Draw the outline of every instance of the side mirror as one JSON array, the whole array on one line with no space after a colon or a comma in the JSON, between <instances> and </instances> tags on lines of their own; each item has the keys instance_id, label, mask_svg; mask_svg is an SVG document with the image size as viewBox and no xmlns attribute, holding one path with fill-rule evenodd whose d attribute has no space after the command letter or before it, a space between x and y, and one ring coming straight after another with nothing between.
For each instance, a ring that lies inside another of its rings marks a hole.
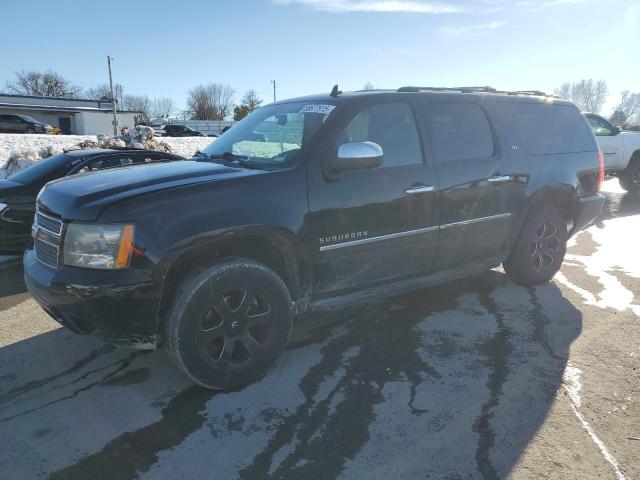
<instances>
[{"instance_id":1,"label":"side mirror","mask_svg":"<svg viewBox=\"0 0 640 480\"><path fill-rule=\"evenodd\" d=\"M336 172L344 172L349 171L371 169L376 168L382 165L383 157L383 151L379 144L368 141L366 142L356 142L343 144L339 147L337 157L331 163L331 169Z\"/></svg>"},{"instance_id":2,"label":"side mirror","mask_svg":"<svg viewBox=\"0 0 640 480\"><path fill-rule=\"evenodd\" d=\"M614 126L612 130L612 133L614 136L619 134L622 130L623 129L619 126Z\"/></svg>"}]
</instances>

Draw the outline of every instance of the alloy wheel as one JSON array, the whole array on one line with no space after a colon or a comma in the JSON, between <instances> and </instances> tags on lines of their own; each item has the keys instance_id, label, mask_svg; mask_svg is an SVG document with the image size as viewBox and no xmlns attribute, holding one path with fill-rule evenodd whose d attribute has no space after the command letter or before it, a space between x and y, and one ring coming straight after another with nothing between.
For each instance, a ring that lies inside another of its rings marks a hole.
<instances>
[{"instance_id":1,"label":"alloy wheel","mask_svg":"<svg viewBox=\"0 0 640 480\"><path fill-rule=\"evenodd\" d=\"M198 348L204 359L213 366L218 367L239 366L254 359L264 348L274 330L271 306L263 292L253 288L233 288L215 296L208 309L201 319L196 334L196 340Z\"/></svg>"},{"instance_id":2,"label":"alloy wheel","mask_svg":"<svg viewBox=\"0 0 640 480\"><path fill-rule=\"evenodd\" d=\"M534 238L530 244L529 251L533 261L534 268L539 272L549 268L554 265L560 249L560 243L559 232L557 226L550 222L545 222L536 229Z\"/></svg>"}]
</instances>

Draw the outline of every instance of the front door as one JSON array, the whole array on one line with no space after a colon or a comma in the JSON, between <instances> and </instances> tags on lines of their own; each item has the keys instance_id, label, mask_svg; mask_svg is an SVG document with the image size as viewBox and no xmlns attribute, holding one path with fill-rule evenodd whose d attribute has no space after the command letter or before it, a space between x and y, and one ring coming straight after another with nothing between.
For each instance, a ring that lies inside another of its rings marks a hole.
<instances>
[{"instance_id":1,"label":"front door","mask_svg":"<svg viewBox=\"0 0 640 480\"><path fill-rule=\"evenodd\" d=\"M395 278L414 276L428 271L432 266L437 246L438 226L436 193L437 179L434 168L426 163L412 106L391 98L386 102L382 96L373 103L370 99L359 105L352 105L352 110L345 118L345 123L325 157L336 156L339 146L346 143L372 141L383 148L383 164L378 168L347 173L336 176L326 172L326 161L319 165L309 165L309 181L310 233L314 250L314 275L315 293L358 289Z\"/></svg>"},{"instance_id":2,"label":"front door","mask_svg":"<svg viewBox=\"0 0 640 480\"><path fill-rule=\"evenodd\" d=\"M596 136L599 148L604 153L605 168L608 170L615 170L624 168L624 150L622 138L614 130L612 125L603 118L596 115L589 114L587 118L593 131Z\"/></svg>"},{"instance_id":3,"label":"front door","mask_svg":"<svg viewBox=\"0 0 640 480\"><path fill-rule=\"evenodd\" d=\"M71 119L67 117L58 117L58 122L60 130L61 133L67 135L71 134Z\"/></svg>"},{"instance_id":4,"label":"front door","mask_svg":"<svg viewBox=\"0 0 640 480\"><path fill-rule=\"evenodd\" d=\"M436 159L440 185L439 198L441 211L440 222L440 238L435 268L441 270L476 262L498 255L505 247L513 210L519 206L519 199L522 194L522 184L517 182L509 168L508 158L500 149L495 139L494 130L483 107L476 102L448 102L423 100L422 106L428 125L429 135Z\"/></svg>"}]
</instances>

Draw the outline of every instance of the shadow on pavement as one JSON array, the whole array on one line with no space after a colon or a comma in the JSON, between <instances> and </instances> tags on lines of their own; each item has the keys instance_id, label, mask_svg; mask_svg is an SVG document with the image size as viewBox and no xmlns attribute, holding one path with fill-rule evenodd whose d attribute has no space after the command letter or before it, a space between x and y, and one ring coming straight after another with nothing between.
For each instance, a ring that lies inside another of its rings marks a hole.
<instances>
[{"instance_id":1,"label":"shadow on pavement","mask_svg":"<svg viewBox=\"0 0 640 480\"><path fill-rule=\"evenodd\" d=\"M22 263L22 257L12 257L0 256L0 311L7 309L23 301L29 297L24 281Z\"/></svg>"},{"instance_id":2,"label":"shadow on pavement","mask_svg":"<svg viewBox=\"0 0 640 480\"><path fill-rule=\"evenodd\" d=\"M515 286L501 273L491 271L479 276L406 295L380 305L329 315L308 315L299 319L288 351L264 379L238 392L218 393L191 386L161 352L147 353L116 349L60 329L0 349L0 441L9 447L0 450L0 477L29 478L48 473L52 479L208 478L283 479L366 478L502 478L508 474L543 422L560 385L570 345L582 330L582 316L552 283L531 290Z\"/></svg>"}]
</instances>

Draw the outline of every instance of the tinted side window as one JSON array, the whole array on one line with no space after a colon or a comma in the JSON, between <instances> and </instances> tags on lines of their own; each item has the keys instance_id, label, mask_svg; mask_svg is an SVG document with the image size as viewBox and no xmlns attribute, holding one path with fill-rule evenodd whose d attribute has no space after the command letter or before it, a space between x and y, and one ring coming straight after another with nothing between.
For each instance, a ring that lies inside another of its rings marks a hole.
<instances>
[{"instance_id":1,"label":"tinted side window","mask_svg":"<svg viewBox=\"0 0 640 480\"><path fill-rule=\"evenodd\" d=\"M143 163L144 158L133 156L108 156L104 157L99 157L89 160L85 166L76 173L84 173L132 165L136 163Z\"/></svg>"},{"instance_id":2,"label":"tinted side window","mask_svg":"<svg viewBox=\"0 0 640 480\"><path fill-rule=\"evenodd\" d=\"M584 118L575 107L542 103L529 103L513 102L504 107L510 111L510 123L513 127L518 138L528 153L534 155L569 153L597 150L592 132Z\"/></svg>"},{"instance_id":3,"label":"tinted side window","mask_svg":"<svg viewBox=\"0 0 640 480\"><path fill-rule=\"evenodd\" d=\"M494 155L494 145L492 132L485 113L478 105L470 103L429 103L427 107L428 115L430 120L433 138L432 140L442 163L457 161L488 159Z\"/></svg>"},{"instance_id":4,"label":"tinted side window","mask_svg":"<svg viewBox=\"0 0 640 480\"><path fill-rule=\"evenodd\" d=\"M422 163L422 152L414 117L409 105L404 103L383 103L369 106L357 113L343 130L338 138L337 147L345 143L371 141L381 146L383 150L383 162L382 167L392 167Z\"/></svg>"}]
</instances>

